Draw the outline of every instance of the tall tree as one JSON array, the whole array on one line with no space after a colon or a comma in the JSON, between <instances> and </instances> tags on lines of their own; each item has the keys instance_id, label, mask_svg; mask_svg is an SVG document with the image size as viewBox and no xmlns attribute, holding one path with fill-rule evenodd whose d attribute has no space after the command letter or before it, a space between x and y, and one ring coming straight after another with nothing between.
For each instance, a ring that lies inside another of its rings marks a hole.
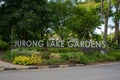
<instances>
[{"instance_id":1,"label":"tall tree","mask_svg":"<svg viewBox=\"0 0 120 80\"><path fill-rule=\"evenodd\" d=\"M107 2L103 0L101 0L101 8L102 16L104 20L104 39L105 43L107 43L107 39L108 25L108 21L110 14L111 4L111 0L107 0L109 1ZM107 3L108 3L108 4L107 5Z\"/></svg>"},{"instance_id":2,"label":"tall tree","mask_svg":"<svg viewBox=\"0 0 120 80\"><path fill-rule=\"evenodd\" d=\"M73 4L71 0L51 0L49 3L51 11L52 11L52 15L51 13L52 17L52 21L51 25L52 31L53 29L55 33L59 36L61 36L59 37L63 40L68 34L68 30L66 24L67 19L68 19L71 14Z\"/></svg>"},{"instance_id":3,"label":"tall tree","mask_svg":"<svg viewBox=\"0 0 120 80\"><path fill-rule=\"evenodd\" d=\"M113 6L115 8L114 17L115 31L115 33L113 41L114 43L116 40L117 45L119 45L120 47L120 43L119 30L119 26L120 16L119 18L120 12L119 13L120 7L120 0L112 0Z\"/></svg>"},{"instance_id":4,"label":"tall tree","mask_svg":"<svg viewBox=\"0 0 120 80\"><path fill-rule=\"evenodd\" d=\"M0 21L0 27L4 30L0 30L1 35L9 35L9 40L10 38L11 31L13 31L13 36L14 34L15 39L33 40L34 39L43 39L49 26L50 22L50 17L49 17L50 15L48 10L47 9L47 0L31 0L33 1L29 0L4 0L4 4L0 8L0 18L1 16ZM9 31L6 31L7 30Z\"/></svg>"},{"instance_id":5,"label":"tall tree","mask_svg":"<svg viewBox=\"0 0 120 80\"><path fill-rule=\"evenodd\" d=\"M91 2L93 3L80 4L74 8L73 14L68 21L69 23L69 25L68 25L71 30L75 33L77 34L79 40L80 39L89 39L92 37L90 36L94 34L94 31L96 28L97 27L101 24L100 17L97 13L96 8L97 10L97 6L95 2Z\"/></svg>"}]
</instances>

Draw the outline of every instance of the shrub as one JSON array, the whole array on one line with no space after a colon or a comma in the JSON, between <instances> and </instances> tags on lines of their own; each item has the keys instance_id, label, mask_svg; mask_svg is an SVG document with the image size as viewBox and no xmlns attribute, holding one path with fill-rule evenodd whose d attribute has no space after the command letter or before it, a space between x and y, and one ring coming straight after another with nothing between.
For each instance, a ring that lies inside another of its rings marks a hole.
<instances>
[{"instance_id":1,"label":"shrub","mask_svg":"<svg viewBox=\"0 0 120 80\"><path fill-rule=\"evenodd\" d=\"M48 60L47 58L44 62L46 64L50 64L48 65L54 64L52 65L56 64L60 64L61 62L61 57L60 53L51 53Z\"/></svg>"},{"instance_id":2,"label":"shrub","mask_svg":"<svg viewBox=\"0 0 120 80\"><path fill-rule=\"evenodd\" d=\"M110 53L109 54L109 55L115 58L116 58L117 61L120 61L120 52L114 51Z\"/></svg>"},{"instance_id":3,"label":"shrub","mask_svg":"<svg viewBox=\"0 0 120 80\"><path fill-rule=\"evenodd\" d=\"M114 43L115 44L112 44L111 48L114 50L120 50L120 47Z\"/></svg>"},{"instance_id":4,"label":"shrub","mask_svg":"<svg viewBox=\"0 0 120 80\"><path fill-rule=\"evenodd\" d=\"M0 40L0 50L2 50L3 51L8 49L8 44L4 41Z\"/></svg>"},{"instance_id":5,"label":"shrub","mask_svg":"<svg viewBox=\"0 0 120 80\"><path fill-rule=\"evenodd\" d=\"M15 64L26 65L33 64L31 62L31 58L26 56L18 56L17 58L16 56L13 62Z\"/></svg>"},{"instance_id":6,"label":"shrub","mask_svg":"<svg viewBox=\"0 0 120 80\"><path fill-rule=\"evenodd\" d=\"M39 54L41 53L35 50L29 50L25 48L26 49L20 48L15 48L17 49L12 49L11 51L12 53L16 53L17 56L22 56L20 55L25 56L30 56L34 53Z\"/></svg>"},{"instance_id":7,"label":"shrub","mask_svg":"<svg viewBox=\"0 0 120 80\"><path fill-rule=\"evenodd\" d=\"M68 61L74 63L78 63L87 64L88 63L88 59L86 55L82 52L78 52L80 53L71 53L67 54L68 56ZM66 57L64 56L66 59L67 61L67 55Z\"/></svg>"},{"instance_id":8,"label":"shrub","mask_svg":"<svg viewBox=\"0 0 120 80\"><path fill-rule=\"evenodd\" d=\"M34 50L43 52L45 49L46 48L36 47L28 47L30 48L26 48L26 50Z\"/></svg>"},{"instance_id":9,"label":"shrub","mask_svg":"<svg viewBox=\"0 0 120 80\"><path fill-rule=\"evenodd\" d=\"M31 50L21 49L23 50L18 49L14 49L11 51L17 54L17 56L23 55L24 56L31 56L33 54L31 53L37 52L35 50Z\"/></svg>"},{"instance_id":10,"label":"shrub","mask_svg":"<svg viewBox=\"0 0 120 80\"><path fill-rule=\"evenodd\" d=\"M105 57L105 54L102 54L97 52L97 54L96 52L93 56L97 58L98 61L104 61Z\"/></svg>"},{"instance_id":11,"label":"shrub","mask_svg":"<svg viewBox=\"0 0 120 80\"><path fill-rule=\"evenodd\" d=\"M77 53L69 53L68 56L69 59L68 60L69 62L73 62L73 63L77 62Z\"/></svg>"},{"instance_id":12,"label":"shrub","mask_svg":"<svg viewBox=\"0 0 120 80\"><path fill-rule=\"evenodd\" d=\"M41 64L42 63L42 59L41 56L36 55L38 54L33 53L30 58L30 56L19 56L15 57L15 58L13 62L15 64L27 65L34 64Z\"/></svg>"},{"instance_id":13,"label":"shrub","mask_svg":"<svg viewBox=\"0 0 120 80\"><path fill-rule=\"evenodd\" d=\"M63 48L48 48L48 52L53 53L59 53L72 52L79 52L81 50L78 48L72 48L67 47Z\"/></svg>"},{"instance_id":14,"label":"shrub","mask_svg":"<svg viewBox=\"0 0 120 80\"><path fill-rule=\"evenodd\" d=\"M89 56L88 54L86 55L88 59L88 63L91 64L98 62L98 61L97 57L94 56L90 54Z\"/></svg>"},{"instance_id":15,"label":"shrub","mask_svg":"<svg viewBox=\"0 0 120 80\"><path fill-rule=\"evenodd\" d=\"M61 57L60 53L51 53L50 55L50 59L56 59L60 60L61 58Z\"/></svg>"},{"instance_id":16,"label":"shrub","mask_svg":"<svg viewBox=\"0 0 120 80\"><path fill-rule=\"evenodd\" d=\"M106 59L108 61L115 61L116 59L116 57L111 55L107 54Z\"/></svg>"},{"instance_id":17,"label":"shrub","mask_svg":"<svg viewBox=\"0 0 120 80\"><path fill-rule=\"evenodd\" d=\"M49 59L51 53L49 52L40 52L40 54L43 60L44 59Z\"/></svg>"},{"instance_id":18,"label":"shrub","mask_svg":"<svg viewBox=\"0 0 120 80\"><path fill-rule=\"evenodd\" d=\"M10 51L8 51L3 55L2 59L6 61L12 62L14 59L16 55L17 54Z\"/></svg>"},{"instance_id":19,"label":"shrub","mask_svg":"<svg viewBox=\"0 0 120 80\"><path fill-rule=\"evenodd\" d=\"M53 53L53 52L56 53L61 52L61 48L48 48L48 52Z\"/></svg>"},{"instance_id":20,"label":"shrub","mask_svg":"<svg viewBox=\"0 0 120 80\"><path fill-rule=\"evenodd\" d=\"M61 53L61 59L64 63L65 62L69 60L69 56L68 53Z\"/></svg>"},{"instance_id":21,"label":"shrub","mask_svg":"<svg viewBox=\"0 0 120 80\"><path fill-rule=\"evenodd\" d=\"M96 60L96 62L98 62L107 61L110 57L109 58L107 54L103 54L98 52L95 52L97 53L90 55L94 57L92 58Z\"/></svg>"},{"instance_id":22,"label":"shrub","mask_svg":"<svg viewBox=\"0 0 120 80\"><path fill-rule=\"evenodd\" d=\"M89 61L89 64L92 64L97 62L101 62L105 60L106 60L106 56L107 55L103 54L97 52L93 54L87 54L87 57Z\"/></svg>"},{"instance_id":23,"label":"shrub","mask_svg":"<svg viewBox=\"0 0 120 80\"><path fill-rule=\"evenodd\" d=\"M42 63L42 59L41 56L35 53L33 53L31 57L31 63L34 64L41 64Z\"/></svg>"},{"instance_id":24,"label":"shrub","mask_svg":"<svg viewBox=\"0 0 120 80\"><path fill-rule=\"evenodd\" d=\"M106 61L115 61L117 59L115 57L109 54L103 54L96 52L98 53L87 55L87 56L89 60L89 63L93 63Z\"/></svg>"},{"instance_id":25,"label":"shrub","mask_svg":"<svg viewBox=\"0 0 120 80\"><path fill-rule=\"evenodd\" d=\"M61 52L79 52L81 50L78 48L73 48L67 47L65 48L61 48Z\"/></svg>"},{"instance_id":26,"label":"shrub","mask_svg":"<svg viewBox=\"0 0 120 80\"><path fill-rule=\"evenodd\" d=\"M77 61L80 63L84 64L88 64L89 62L88 57L82 52L81 52L77 54Z\"/></svg>"},{"instance_id":27,"label":"shrub","mask_svg":"<svg viewBox=\"0 0 120 80\"><path fill-rule=\"evenodd\" d=\"M44 64L47 64L51 65L52 64L53 65L62 63L61 62L61 60L55 59L47 59L49 60L45 60Z\"/></svg>"}]
</instances>

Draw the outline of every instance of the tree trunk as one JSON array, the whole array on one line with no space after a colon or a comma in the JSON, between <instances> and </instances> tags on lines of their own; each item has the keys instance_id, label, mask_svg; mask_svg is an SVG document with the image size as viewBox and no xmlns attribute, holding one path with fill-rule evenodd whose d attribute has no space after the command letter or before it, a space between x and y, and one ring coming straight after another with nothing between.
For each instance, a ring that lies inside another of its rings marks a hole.
<instances>
[{"instance_id":1,"label":"tree trunk","mask_svg":"<svg viewBox=\"0 0 120 80\"><path fill-rule=\"evenodd\" d=\"M108 1L108 10L109 11L105 12L104 7L104 0L101 0L101 8L102 16L104 20L104 25L105 23L104 28L104 40L106 45L107 43L107 38L108 26L108 22L110 11L111 4L111 0Z\"/></svg>"},{"instance_id":2,"label":"tree trunk","mask_svg":"<svg viewBox=\"0 0 120 80\"><path fill-rule=\"evenodd\" d=\"M115 30L114 41L116 41L116 44L119 45L120 45L119 32L119 22L118 15L115 15L115 21L114 22L115 26ZM116 13L118 13L119 7L119 0L118 0L115 5Z\"/></svg>"},{"instance_id":3,"label":"tree trunk","mask_svg":"<svg viewBox=\"0 0 120 80\"><path fill-rule=\"evenodd\" d=\"M104 40L107 45L107 39L108 27L108 17L105 17L105 21L104 26L105 26L104 31Z\"/></svg>"},{"instance_id":4,"label":"tree trunk","mask_svg":"<svg viewBox=\"0 0 120 80\"><path fill-rule=\"evenodd\" d=\"M118 45L120 48L120 34L119 32L118 41Z\"/></svg>"}]
</instances>

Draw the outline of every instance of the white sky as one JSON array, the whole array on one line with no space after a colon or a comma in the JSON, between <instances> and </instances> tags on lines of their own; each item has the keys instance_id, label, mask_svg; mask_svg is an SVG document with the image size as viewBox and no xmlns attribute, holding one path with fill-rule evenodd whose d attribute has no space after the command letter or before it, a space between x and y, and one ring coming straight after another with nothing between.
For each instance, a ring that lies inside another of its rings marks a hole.
<instances>
[{"instance_id":1,"label":"white sky","mask_svg":"<svg viewBox=\"0 0 120 80\"><path fill-rule=\"evenodd\" d=\"M103 34L101 33L104 32L104 24L103 24L99 27L102 29L96 29L95 32L99 34ZM114 24L111 17L110 19L109 17L108 25L114 26ZM108 28L108 34L112 33L116 30L113 29Z\"/></svg>"}]
</instances>

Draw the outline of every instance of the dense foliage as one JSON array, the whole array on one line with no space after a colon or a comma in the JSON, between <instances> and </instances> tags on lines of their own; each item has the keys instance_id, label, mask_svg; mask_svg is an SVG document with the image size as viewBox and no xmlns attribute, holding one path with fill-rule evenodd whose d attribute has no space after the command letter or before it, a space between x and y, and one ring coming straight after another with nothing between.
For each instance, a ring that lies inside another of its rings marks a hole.
<instances>
[{"instance_id":1,"label":"dense foliage","mask_svg":"<svg viewBox=\"0 0 120 80\"><path fill-rule=\"evenodd\" d=\"M43 51L45 52L34 50L36 49L31 50L23 49L15 49L10 52L9 51L3 56L3 60L13 62L14 64L29 65L44 65L59 64L92 64L100 62L105 62L116 61L120 61L120 51L110 51L109 53L105 54L98 52L94 52L90 54L86 54L81 51L73 52L62 52L58 50L57 52L47 52Z\"/></svg>"},{"instance_id":2,"label":"dense foliage","mask_svg":"<svg viewBox=\"0 0 120 80\"><path fill-rule=\"evenodd\" d=\"M112 15L115 25L115 33L113 41L114 43L117 39L117 46L120 42L119 41L119 18L120 20L119 11L120 11L119 0L110 0L112 4L108 4L108 2L102 0L103 5L102 6L100 0L83 0L85 1L77 0L31 0L33 1L29 0L0 0L0 34L2 41L9 42L11 43L12 41L17 40L45 40L49 39L55 35L59 36L61 40L62 39L67 40L71 37L74 37L78 39L96 39L96 33L93 31L97 28L102 24L102 20L106 25L110 26L108 24L104 22L107 18L107 21ZM109 28L105 26L106 31L105 29L104 33L107 34L107 28ZM107 38L107 35L105 35L104 38ZM113 7L115 10L114 12L112 9ZM103 12L101 14L101 10L102 8ZM107 9L110 8L110 10ZM109 15L106 14L109 13ZM104 40L107 41L109 40ZM104 18L103 16L104 14Z\"/></svg>"}]
</instances>

